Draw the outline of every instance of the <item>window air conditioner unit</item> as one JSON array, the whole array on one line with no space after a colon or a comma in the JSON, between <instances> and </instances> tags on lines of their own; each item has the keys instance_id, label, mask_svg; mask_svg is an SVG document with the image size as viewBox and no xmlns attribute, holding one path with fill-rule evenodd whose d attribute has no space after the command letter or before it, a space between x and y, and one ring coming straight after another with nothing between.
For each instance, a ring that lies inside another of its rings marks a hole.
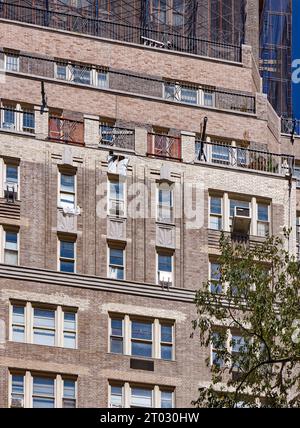
<instances>
[{"instance_id":1,"label":"window air conditioner unit","mask_svg":"<svg viewBox=\"0 0 300 428\"><path fill-rule=\"evenodd\" d=\"M4 197L6 198L7 202L15 202L17 198L18 186L16 183L11 183L7 182L5 183L4 192Z\"/></svg>"},{"instance_id":2,"label":"window air conditioner unit","mask_svg":"<svg viewBox=\"0 0 300 428\"><path fill-rule=\"evenodd\" d=\"M160 271L159 273L158 271L158 278L159 284L163 287L168 287L172 286L172 277L170 273L168 272L164 272Z\"/></svg>"},{"instance_id":3,"label":"window air conditioner unit","mask_svg":"<svg viewBox=\"0 0 300 428\"><path fill-rule=\"evenodd\" d=\"M24 403L23 398L12 398L11 403L11 408L22 408L24 407Z\"/></svg>"},{"instance_id":4,"label":"window air conditioner unit","mask_svg":"<svg viewBox=\"0 0 300 428\"><path fill-rule=\"evenodd\" d=\"M232 225L232 232L236 233L247 234L249 233L250 229L251 219L251 215L250 208L240 207L236 206L234 210L234 215Z\"/></svg>"}]
</instances>

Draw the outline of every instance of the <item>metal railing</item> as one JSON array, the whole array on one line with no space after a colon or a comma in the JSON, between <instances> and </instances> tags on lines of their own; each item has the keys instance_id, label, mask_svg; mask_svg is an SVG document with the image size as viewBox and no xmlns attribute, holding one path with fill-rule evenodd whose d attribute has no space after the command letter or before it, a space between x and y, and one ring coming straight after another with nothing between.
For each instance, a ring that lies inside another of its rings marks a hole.
<instances>
[{"instance_id":1,"label":"metal railing","mask_svg":"<svg viewBox=\"0 0 300 428\"><path fill-rule=\"evenodd\" d=\"M286 118L282 117L281 120L281 132L285 134L290 134L294 133L294 135L296 135L300 136L300 120L298 119Z\"/></svg>"},{"instance_id":2,"label":"metal railing","mask_svg":"<svg viewBox=\"0 0 300 428\"><path fill-rule=\"evenodd\" d=\"M203 162L241 169L252 170L282 175L293 173L294 167L294 157L289 155L282 154L278 154L245 148L241 147L237 147L226 144L211 142L204 142L198 141L196 144L196 159Z\"/></svg>"},{"instance_id":3,"label":"metal railing","mask_svg":"<svg viewBox=\"0 0 300 428\"><path fill-rule=\"evenodd\" d=\"M100 145L118 148L126 150L130 150L135 151L135 131L132 129L121 128L113 126L102 124L100 127Z\"/></svg>"},{"instance_id":4,"label":"metal railing","mask_svg":"<svg viewBox=\"0 0 300 428\"><path fill-rule=\"evenodd\" d=\"M84 146L84 124L83 122L67 119L54 116L49 116L49 132L48 136L50 140L59 141L65 143L80 145Z\"/></svg>"},{"instance_id":5,"label":"metal railing","mask_svg":"<svg viewBox=\"0 0 300 428\"><path fill-rule=\"evenodd\" d=\"M147 155L171 159L176 160L181 160L181 139L178 137L174 137L162 134L148 133L148 142Z\"/></svg>"},{"instance_id":6,"label":"metal railing","mask_svg":"<svg viewBox=\"0 0 300 428\"><path fill-rule=\"evenodd\" d=\"M35 116L33 110L26 109L18 110L11 106L5 106L0 108L0 129L8 131L24 132L34 134L35 132Z\"/></svg>"},{"instance_id":7,"label":"metal railing","mask_svg":"<svg viewBox=\"0 0 300 428\"><path fill-rule=\"evenodd\" d=\"M170 83L160 78L142 76L111 69L106 70L97 65L85 64L81 64L79 69L78 64L69 62L64 59L54 60L26 54L20 54L18 72L30 75L54 79L68 83L79 84L118 91L169 100L176 102L205 107L213 107L226 110L237 111L254 114L256 110L256 106L255 97L249 94L232 92L219 89L206 89L200 85L177 84L176 87L191 88L200 93L205 92L209 97L209 103L206 101L200 102L201 97L195 95L196 102L192 103L183 97L179 99L175 96L171 98L167 96ZM64 64L68 64L66 72L62 75L60 67ZM74 75L74 69L81 72ZM96 78L93 69L96 73Z\"/></svg>"},{"instance_id":8,"label":"metal railing","mask_svg":"<svg viewBox=\"0 0 300 428\"><path fill-rule=\"evenodd\" d=\"M17 21L25 22L31 24L69 31L81 33L94 36L149 46L153 46L166 49L237 62L241 62L241 46L214 42L197 38L184 36L175 33L158 31L146 28L97 19L90 17L64 13L53 10L49 10L14 4L9 4L9 2L1 2L0 7L0 18Z\"/></svg>"}]
</instances>

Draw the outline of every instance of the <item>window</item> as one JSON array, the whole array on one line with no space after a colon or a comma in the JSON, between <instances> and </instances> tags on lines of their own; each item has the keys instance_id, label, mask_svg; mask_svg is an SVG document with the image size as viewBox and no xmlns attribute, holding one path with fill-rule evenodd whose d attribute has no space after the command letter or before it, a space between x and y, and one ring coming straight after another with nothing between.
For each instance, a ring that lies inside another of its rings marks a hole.
<instances>
[{"instance_id":1,"label":"window","mask_svg":"<svg viewBox=\"0 0 300 428\"><path fill-rule=\"evenodd\" d=\"M37 377L33 377L33 393L32 398L33 408L55 408L55 390L54 392L55 384L54 379L50 378Z\"/></svg>"},{"instance_id":2,"label":"window","mask_svg":"<svg viewBox=\"0 0 300 428\"><path fill-rule=\"evenodd\" d=\"M181 101L186 103L193 104L198 104L198 89L190 87L184 86L182 86L181 89Z\"/></svg>"},{"instance_id":3,"label":"window","mask_svg":"<svg viewBox=\"0 0 300 428\"><path fill-rule=\"evenodd\" d=\"M101 88L108 88L109 86L109 75L107 71L102 70L98 70L97 73L97 86Z\"/></svg>"},{"instance_id":4,"label":"window","mask_svg":"<svg viewBox=\"0 0 300 428\"><path fill-rule=\"evenodd\" d=\"M224 362L222 358L222 353L226 348L224 343L224 339L223 335L219 332L215 332L212 334L211 343L211 353L212 351L211 360L211 364L216 366L220 368L224 365Z\"/></svg>"},{"instance_id":5,"label":"window","mask_svg":"<svg viewBox=\"0 0 300 428\"><path fill-rule=\"evenodd\" d=\"M74 273L75 271L75 242L71 241L64 240L60 240L60 257L59 261L60 265L60 268L59 268L61 272Z\"/></svg>"},{"instance_id":6,"label":"window","mask_svg":"<svg viewBox=\"0 0 300 428\"><path fill-rule=\"evenodd\" d=\"M63 346L66 348L70 348L72 349L76 348L76 337L77 325L76 314L77 313L73 312L63 311L64 317L64 329L63 334L64 338L64 342Z\"/></svg>"},{"instance_id":7,"label":"window","mask_svg":"<svg viewBox=\"0 0 300 428\"><path fill-rule=\"evenodd\" d=\"M229 164L230 160L230 148L231 146L225 144L217 143L211 145L211 160L213 163L224 164Z\"/></svg>"},{"instance_id":8,"label":"window","mask_svg":"<svg viewBox=\"0 0 300 428\"><path fill-rule=\"evenodd\" d=\"M136 321L133 320L131 323L131 355L135 356L146 357L152 357L152 330L153 324L152 322Z\"/></svg>"},{"instance_id":9,"label":"window","mask_svg":"<svg viewBox=\"0 0 300 428\"><path fill-rule=\"evenodd\" d=\"M13 130L17 129L16 128L16 111L15 106L3 106L2 113L1 127L4 129Z\"/></svg>"},{"instance_id":10,"label":"window","mask_svg":"<svg viewBox=\"0 0 300 428\"><path fill-rule=\"evenodd\" d=\"M62 80L67 80L67 65L62 63L57 63L56 66L56 78Z\"/></svg>"},{"instance_id":11,"label":"window","mask_svg":"<svg viewBox=\"0 0 300 428\"><path fill-rule=\"evenodd\" d=\"M59 206L64 209L67 210L74 210L75 208L75 175L71 175L62 173L60 175L60 195Z\"/></svg>"},{"instance_id":12,"label":"window","mask_svg":"<svg viewBox=\"0 0 300 428\"><path fill-rule=\"evenodd\" d=\"M245 346L245 342L244 338L240 335L236 334L231 334L231 344L230 342L231 348L231 354L234 355L236 360L233 366L234 366L235 370L239 368L239 355Z\"/></svg>"},{"instance_id":13,"label":"window","mask_svg":"<svg viewBox=\"0 0 300 428\"><path fill-rule=\"evenodd\" d=\"M266 237L269 233L269 206L266 204L258 203L257 206L257 235L259 236Z\"/></svg>"},{"instance_id":14,"label":"window","mask_svg":"<svg viewBox=\"0 0 300 428\"><path fill-rule=\"evenodd\" d=\"M174 325L161 323L160 326L160 334L161 338L160 349L161 358L165 360L172 360L173 358L173 326Z\"/></svg>"},{"instance_id":15,"label":"window","mask_svg":"<svg viewBox=\"0 0 300 428\"><path fill-rule=\"evenodd\" d=\"M108 407L115 408L120 408L124 407L123 400L123 386L117 386L111 385L110 388L110 406Z\"/></svg>"},{"instance_id":16,"label":"window","mask_svg":"<svg viewBox=\"0 0 300 428\"><path fill-rule=\"evenodd\" d=\"M12 308L12 340L18 342L25 342L25 306L21 306L15 305Z\"/></svg>"},{"instance_id":17,"label":"window","mask_svg":"<svg viewBox=\"0 0 300 428\"><path fill-rule=\"evenodd\" d=\"M124 279L124 249L110 248L109 249L109 277L112 279L116 279L120 280Z\"/></svg>"},{"instance_id":18,"label":"window","mask_svg":"<svg viewBox=\"0 0 300 428\"><path fill-rule=\"evenodd\" d=\"M152 397L152 390L138 387L133 387L131 390L131 403L130 407L133 408L149 408L153 407L152 402L153 398Z\"/></svg>"},{"instance_id":19,"label":"window","mask_svg":"<svg viewBox=\"0 0 300 428\"><path fill-rule=\"evenodd\" d=\"M168 360L174 360L174 346L175 341L174 334L174 321L169 320L149 319L137 319L133 316L125 315L114 315L110 316L109 320L110 326L109 349L111 353L129 355L146 358L154 358Z\"/></svg>"},{"instance_id":20,"label":"window","mask_svg":"<svg viewBox=\"0 0 300 428\"><path fill-rule=\"evenodd\" d=\"M210 289L211 293L222 293L222 289L221 276L221 267L219 263L212 262L211 264L210 262Z\"/></svg>"},{"instance_id":21,"label":"window","mask_svg":"<svg viewBox=\"0 0 300 428\"><path fill-rule=\"evenodd\" d=\"M38 306L34 303L26 302L24 303L11 303L10 332L10 340L17 342L31 343L40 345L53 346L58 346L73 349L77 348L77 314L75 309L69 308L64 308L60 306L54 307L42 307Z\"/></svg>"},{"instance_id":22,"label":"window","mask_svg":"<svg viewBox=\"0 0 300 428\"><path fill-rule=\"evenodd\" d=\"M65 379L64 381L63 379L63 408L76 408L76 382L73 380L69 380Z\"/></svg>"},{"instance_id":23,"label":"window","mask_svg":"<svg viewBox=\"0 0 300 428\"><path fill-rule=\"evenodd\" d=\"M10 54L5 54L5 68L7 71L18 72L19 70L19 59L18 55L8 53Z\"/></svg>"},{"instance_id":24,"label":"window","mask_svg":"<svg viewBox=\"0 0 300 428\"><path fill-rule=\"evenodd\" d=\"M5 238L4 239L4 262L5 264L14 265L18 265L18 232L6 230L7 231L4 231Z\"/></svg>"},{"instance_id":25,"label":"window","mask_svg":"<svg viewBox=\"0 0 300 428\"><path fill-rule=\"evenodd\" d=\"M163 186L160 186L158 190L158 221L165 222L172 222L173 220L173 191L168 184Z\"/></svg>"},{"instance_id":26,"label":"window","mask_svg":"<svg viewBox=\"0 0 300 428\"><path fill-rule=\"evenodd\" d=\"M33 133L35 132L35 121L34 112L29 110L23 110L22 117L23 115L23 130L24 132Z\"/></svg>"},{"instance_id":27,"label":"window","mask_svg":"<svg viewBox=\"0 0 300 428\"><path fill-rule=\"evenodd\" d=\"M232 200L231 198L230 202L230 206L229 221L230 226L232 226L232 220L234 216L236 207L240 208L244 208L249 210L250 212L250 202L238 200Z\"/></svg>"},{"instance_id":28,"label":"window","mask_svg":"<svg viewBox=\"0 0 300 428\"><path fill-rule=\"evenodd\" d=\"M123 340L124 342L123 333L123 319L119 318L111 318L110 321L110 352L119 354L123 354Z\"/></svg>"},{"instance_id":29,"label":"window","mask_svg":"<svg viewBox=\"0 0 300 428\"><path fill-rule=\"evenodd\" d=\"M16 105L3 105L1 108L1 129L21 132L25 132L33 134L35 133L35 116L33 108L27 107L29 108L22 108L22 106L18 104Z\"/></svg>"},{"instance_id":30,"label":"window","mask_svg":"<svg viewBox=\"0 0 300 428\"><path fill-rule=\"evenodd\" d=\"M127 382L114 383L109 384L109 407L114 408L130 407L133 408L151 408L156 405L153 403L158 403L160 408L174 408L174 390L172 390L168 387L153 386L147 385L131 384Z\"/></svg>"},{"instance_id":31,"label":"window","mask_svg":"<svg viewBox=\"0 0 300 428\"><path fill-rule=\"evenodd\" d=\"M300 188L300 165L298 164L297 163L294 167L294 178L296 178L296 187L299 188Z\"/></svg>"},{"instance_id":32,"label":"window","mask_svg":"<svg viewBox=\"0 0 300 428\"><path fill-rule=\"evenodd\" d=\"M121 217L125 215L125 197L124 186L125 188L124 182L120 181L119 178L114 179L112 178L110 179L109 180L109 214L117 217Z\"/></svg>"},{"instance_id":33,"label":"window","mask_svg":"<svg viewBox=\"0 0 300 428\"><path fill-rule=\"evenodd\" d=\"M173 256L171 255L157 253L158 263L158 282L161 283L166 283L170 285L173 285Z\"/></svg>"},{"instance_id":34,"label":"window","mask_svg":"<svg viewBox=\"0 0 300 428\"><path fill-rule=\"evenodd\" d=\"M33 311L34 312L33 319L33 343L42 345L53 346L55 345L55 311L53 310L34 308Z\"/></svg>"},{"instance_id":35,"label":"window","mask_svg":"<svg viewBox=\"0 0 300 428\"><path fill-rule=\"evenodd\" d=\"M164 88L164 97L165 99L175 101L179 101L190 104L198 104L198 95L199 91L197 87L183 85L176 83L165 83Z\"/></svg>"},{"instance_id":36,"label":"window","mask_svg":"<svg viewBox=\"0 0 300 428\"><path fill-rule=\"evenodd\" d=\"M74 65L72 68L73 79L72 79L75 83L79 83L89 85L91 84L91 69L89 69L83 66Z\"/></svg>"},{"instance_id":37,"label":"window","mask_svg":"<svg viewBox=\"0 0 300 428\"><path fill-rule=\"evenodd\" d=\"M221 230L222 228L222 198L220 197L210 197L210 228L214 230Z\"/></svg>"},{"instance_id":38,"label":"window","mask_svg":"<svg viewBox=\"0 0 300 428\"><path fill-rule=\"evenodd\" d=\"M5 172L4 193L4 197L9 201L13 202L18 198L18 194L19 166L14 164L5 164Z\"/></svg>"},{"instance_id":39,"label":"window","mask_svg":"<svg viewBox=\"0 0 300 428\"><path fill-rule=\"evenodd\" d=\"M76 380L60 375L39 374L25 370L23 373L10 373L10 407L41 408L60 408L64 407L69 408L76 408L77 384Z\"/></svg>"},{"instance_id":40,"label":"window","mask_svg":"<svg viewBox=\"0 0 300 428\"><path fill-rule=\"evenodd\" d=\"M213 107L215 104L215 96L214 92L207 90L203 90L202 93L202 104L206 107Z\"/></svg>"},{"instance_id":41,"label":"window","mask_svg":"<svg viewBox=\"0 0 300 428\"><path fill-rule=\"evenodd\" d=\"M167 391L161 390L161 408L172 408L174 407L173 402L173 395L174 395L172 391Z\"/></svg>"},{"instance_id":42,"label":"window","mask_svg":"<svg viewBox=\"0 0 300 428\"><path fill-rule=\"evenodd\" d=\"M146 14L147 19L149 19L157 24L161 24L176 27L181 27L185 24L185 19L184 0L150 0L149 5L149 11L151 12Z\"/></svg>"}]
</instances>

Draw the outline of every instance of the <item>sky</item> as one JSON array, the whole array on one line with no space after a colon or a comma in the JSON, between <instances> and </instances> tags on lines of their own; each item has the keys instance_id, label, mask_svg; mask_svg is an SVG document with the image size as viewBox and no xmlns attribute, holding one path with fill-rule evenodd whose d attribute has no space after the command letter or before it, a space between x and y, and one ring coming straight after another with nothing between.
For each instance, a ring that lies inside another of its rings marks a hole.
<instances>
[{"instance_id":1,"label":"sky","mask_svg":"<svg viewBox=\"0 0 300 428\"><path fill-rule=\"evenodd\" d=\"M300 59L300 0L293 0L293 59ZM293 84L293 97L294 117L300 120L300 83L296 84Z\"/></svg>"}]
</instances>

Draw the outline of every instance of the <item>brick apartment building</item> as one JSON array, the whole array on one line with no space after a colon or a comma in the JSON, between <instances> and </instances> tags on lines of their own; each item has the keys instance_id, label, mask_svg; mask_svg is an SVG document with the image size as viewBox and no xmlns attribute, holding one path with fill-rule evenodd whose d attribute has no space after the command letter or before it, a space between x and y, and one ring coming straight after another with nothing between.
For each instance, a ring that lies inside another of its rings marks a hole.
<instances>
[{"instance_id":1,"label":"brick apartment building","mask_svg":"<svg viewBox=\"0 0 300 428\"><path fill-rule=\"evenodd\" d=\"M147 2L0 1L0 112L0 407L191 407L200 386L209 384L210 374L205 362L213 350L200 347L197 337L190 337L195 316L194 293L209 278L214 289L218 282L216 275L221 230L250 245L263 240L267 234L280 234L284 226L293 228L289 244L291 253L297 251L297 227L300 223L298 184L300 155L296 137L281 133L281 122L263 93L258 67L258 1L243 2L247 8L242 40L230 39L236 27L229 28L225 38L205 40L190 16L213 12L200 1L197 9L191 9L193 2L151 1ZM102 5L96 19L91 8L96 3ZM142 15L138 7L146 3Z\"/></svg>"}]
</instances>

